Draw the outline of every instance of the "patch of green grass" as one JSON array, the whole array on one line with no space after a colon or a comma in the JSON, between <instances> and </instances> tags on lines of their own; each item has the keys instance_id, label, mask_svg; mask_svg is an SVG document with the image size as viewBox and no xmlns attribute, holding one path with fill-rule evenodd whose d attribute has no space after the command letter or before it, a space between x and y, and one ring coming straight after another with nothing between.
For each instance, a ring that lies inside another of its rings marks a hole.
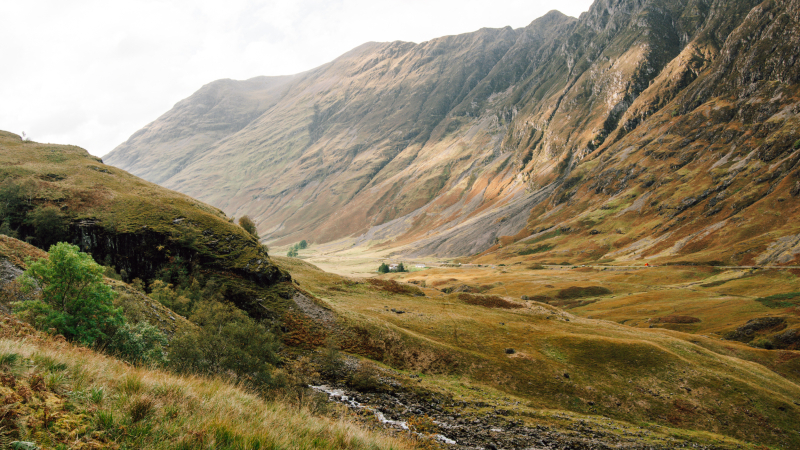
<instances>
[{"instance_id":1,"label":"patch of green grass","mask_svg":"<svg viewBox=\"0 0 800 450\"><path fill-rule=\"evenodd\" d=\"M529 255L533 254L546 252L551 250L555 248L555 244L543 244L545 245L540 245L534 248L530 248L522 250L517 254L523 256L525 255Z\"/></svg>"},{"instance_id":2,"label":"patch of green grass","mask_svg":"<svg viewBox=\"0 0 800 450\"><path fill-rule=\"evenodd\" d=\"M785 308L800 305L800 292L791 292L793 293L777 294L766 297L756 298L755 300L760 303L769 308Z\"/></svg>"},{"instance_id":3,"label":"patch of green grass","mask_svg":"<svg viewBox=\"0 0 800 450\"><path fill-rule=\"evenodd\" d=\"M561 299L574 299L593 296L599 296L608 295L613 292L607 288L600 286L595 286L581 287L573 286L561 290L556 294L556 298Z\"/></svg>"}]
</instances>

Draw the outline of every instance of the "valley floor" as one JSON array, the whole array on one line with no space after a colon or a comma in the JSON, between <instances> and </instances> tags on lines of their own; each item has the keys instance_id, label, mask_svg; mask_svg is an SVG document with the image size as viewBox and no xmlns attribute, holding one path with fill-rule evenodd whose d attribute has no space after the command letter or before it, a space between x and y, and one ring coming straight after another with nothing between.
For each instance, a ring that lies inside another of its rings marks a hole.
<instances>
[{"instance_id":1,"label":"valley floor","mask_svg":"<svg viewBox=\"0 0 800 450\"><path fill-rule=\"evenodd\" d=\"M380 275L375 272L381 262L401 262L384 253L345 246L302 250L297 258L274 257L277 264L292 273L299 287L340 316L337 343L345 352L369 357L405 377L418 377L419 387L442 396L441 408L421 414L437 423L436 430L449 438L479 446L516 447L503 433L516 426L519 435L546 436L537 426L563 436L597 437L596 441L549 446L527 442L533 448L606 448L647 446L675 449L687 444L716 448L758 448L759 444L788 449L800 447L800 353L794 340L780 349L767 350L778 337L794 333L800 321L800 271L792 268L763 269L696 266L545 265L513 261L459 265L456 260L402 261L411 272ZM372 404L398 420L421 416L392 393L394 400L379 396ZM463 427L474 422L475 426L467 433Z\"/></svg>"}]
</instances>

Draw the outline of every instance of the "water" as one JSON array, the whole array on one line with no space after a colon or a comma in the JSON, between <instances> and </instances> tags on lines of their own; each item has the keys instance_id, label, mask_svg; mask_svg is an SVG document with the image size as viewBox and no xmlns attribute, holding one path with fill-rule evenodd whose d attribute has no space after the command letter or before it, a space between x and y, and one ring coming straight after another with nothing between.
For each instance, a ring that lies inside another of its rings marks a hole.
<instances>
[{"instance_id":1,"label":"water","mask_svg":"<svg viewBox=\"0 0 800 450\"><path fill-rule=\"evenodd\" d=\"M363 409L372 412L380 423L389 426L407 431L411 431L407 422L403 421L388 419L382 412L370 407L364 405L358 402L351 397L343 390L330 387L326 385L308 387L328 395L330 399L346 404L351 408L359 410ZM452 445L457 445L456 441L441 434L437 434L432 437L440 442Z\"/></svg>"}]
</instances>

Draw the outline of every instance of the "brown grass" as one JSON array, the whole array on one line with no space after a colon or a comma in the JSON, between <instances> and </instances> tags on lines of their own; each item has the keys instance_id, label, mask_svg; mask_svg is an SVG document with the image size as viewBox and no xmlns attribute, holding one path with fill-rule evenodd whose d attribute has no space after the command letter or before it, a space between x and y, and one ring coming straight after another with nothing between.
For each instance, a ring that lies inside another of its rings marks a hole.
<instances>
[{"instance_id":1,"label":"brown grass","mask_svg":"<svg viewBox=\"0 0 800 450\"><path fill-rule=\"evenodd\" d=\"M381 290L393 294L398 294L416 296L424 296L423 291L416 286L403 283L399 283L394 280L374 278L371 278L366 281L371 285L377 287Z\"/></svg>"},{"instance_id":2,"label":"brown grass","mask_svg":"<svg viewBox=\"0 0 800 450\"><path fill-rule=\"evenodd\" d=\"M314 415L306 408L268 401L222 379L191 376L178 376L160 371L137 368L89 350L54 340L7 316L0 318L0 355L4 361L16 358L16 363L0 367L3 397L13 401L5 406L6 418L13 416L15 420L3 421L3 437L35 442L46 449L63 445L72 448L137 448L160 449L189 448L243 448L402 449L414 447L409 442L365 430L345 416L334 418Z\"/></svg>"},{"instance_id":3,"label":"brown grass","mask_svg":"<svg viewBox=\"0 0 800 450\"><path fill-rule=\"evenodd\" d=\"M459 293L457 296L458 300L468 304L492 308L515 309L524 308L522 304L510 301L498 296L488 295L477 295L465 293Z\"/></svg>"}]
</instances>

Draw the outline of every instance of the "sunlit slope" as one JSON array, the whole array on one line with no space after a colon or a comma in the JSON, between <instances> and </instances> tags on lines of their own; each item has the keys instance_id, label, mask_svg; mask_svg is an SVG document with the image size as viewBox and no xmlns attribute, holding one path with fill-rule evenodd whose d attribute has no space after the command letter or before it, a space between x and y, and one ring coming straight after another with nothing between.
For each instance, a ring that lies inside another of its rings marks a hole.
<instances>
[{"instance_id":1,"label":"sunlit slope","mask_svg":"<svg viewBox=\"0 0 800 450\"><path fill-rule=\"evenodd\" d=\"M492 249L499 255L529 255L529 260L563 262L588 261L654 263L686 261L732 265L798 265L800 254L797 221L800 205L800 118L800 67L787 63L797 58L798 2L766 2L753 9L722 44L718 56L705 64L695 80L635 129L618 129L603 145L572 166L549 200L533 209L527 228L517 235L500 240L504 247ZM657 87L676 75L667 71L635 101L635 105L654 100L659 95ZM684 53L680 61L690 65L691 55Z\"/></svg>"},{"instance_id":2,"label":"sunlit slope","mask_svg":"<svg viewBox=\"0 0 800 450\"><path fill-rule=\"evenodd\" d=\"M716 217L671 225L670 246L725 218L728 205L748 219L766 215L752 205L764 192L793 192L784 176L794 171L793 159L783 160L796 141L792 111L797 82L792 56L798 27L792 2L661 1L599 0L577 20L552 12L521 29L491 29L419 43L367 43L323 66L286 81L281 99L242 129L188 154L168 180L124 154L158 154L157 148L181 145L169 124L179 116L201 128L199 120L176 109L159 119L147 147L133 139L108 156L110 162L217 205L229 214L254 216L264 237L279 243L328 241L350 235L361 235L366 243L400 246L410 255L462 256L481 252L503 239L520 238L582 214L585 231L600 219L627 210L617 221L623 234L640 236L668 230L662 216L685 212L715 198ZM779 223L761 223L750 231L767 245L791 234L780 218ZM793 218L793 198L784 197L781 215ZM606 243L607 234L591 240L599 247ZM718 197L725 182L727 205ZM687 254L690 245L666 256ZM782 175L773 177L779 160ZM637 196L652 190L653 199ZM525 229L531 209L533 222Z\"/></svg>"}]
</instances>

